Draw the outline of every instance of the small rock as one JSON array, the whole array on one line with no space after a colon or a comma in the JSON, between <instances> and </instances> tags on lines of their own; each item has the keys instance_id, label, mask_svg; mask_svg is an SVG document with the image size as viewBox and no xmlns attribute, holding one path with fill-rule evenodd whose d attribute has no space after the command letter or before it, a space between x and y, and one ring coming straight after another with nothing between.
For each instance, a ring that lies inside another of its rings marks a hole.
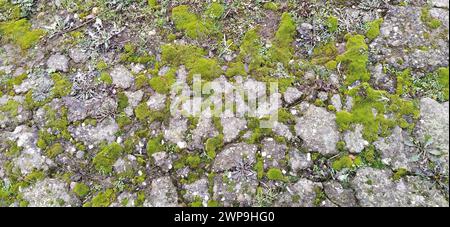
<instances>
[{"instance_id":1,"label":"small rock","mask_svg":"<svg viewBox=\"0 0 450 227\"><path fill-rule=\"evenodd\" d=\"M68 72L69 68L69 62L66 56L59 54L54 54L48 59L47 63L47 67L51 70L55 71Z\"/></svg>"}]
</instances>

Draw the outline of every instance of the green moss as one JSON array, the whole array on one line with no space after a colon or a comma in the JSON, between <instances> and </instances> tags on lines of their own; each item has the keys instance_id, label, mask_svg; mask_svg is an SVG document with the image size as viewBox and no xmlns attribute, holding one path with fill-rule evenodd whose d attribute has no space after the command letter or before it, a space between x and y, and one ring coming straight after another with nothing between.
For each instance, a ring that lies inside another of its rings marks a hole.
<instances>
[{"instance_id":1,"label":"green moss","mask_svg":"<svg viewBox=\"0 0 450 227\"><path fill-rule=\"evenodd\" d=\"M112 78L109 73L105 72L101 72L103 73L100 73L100 77L99 80L108 85L111 85L113 83Z\"/></svg>"},{"instance_id":2,"label":"green moss","mask_svg":"<svg viewBox=\"0 0 450 227\"><path fill-rule=\"evenodd\" d=\"M147 64L155 61L155 57L154 56L150 56L147 52L143 52L139 53L137 49L137 47L130 43L126 43L124 47L124 51L125 52L120 55L120 60L123 62L136 63L143 64Z\"/></svg>"},{"instance_id":3,"label":"green moss","mask_svg":"<svg viewBox=\"0 0 450 227\"><path fill-rule=\"evenodd\" d=\"M449 67L445 68L439 68L437 72L438 77L438 81L441 86L442 86L442 90L444 94L444 100L448 101L449 99Z\"/></svg>"},{"instance_id":4,"label":"green moss","mask_svg":"<svg viewBox=\"0 0 450 227\"><path fill-rule=\"evenodd\" d=\"M441 27L442 23L439 19L433 18L430 13L430 9L427 7L423 7L421 11L421 20L428 28L432 29L436 29L440 27Z\"/></svg>"},{"instance_id":5,"label":"green moss","mask_svg":"<svg viewBox=\"0 0 450 227\"><path fill-rule=\"evenodd\" d=\"M1 120L3 112L4 113L8 113L10 117L16 117L18 114L19 109L20 105L20 103L12 99L9 99L4 105L0 106L0 110L2 113L0 113L0 120ZM5 115L4 117L6 117Z\"/></svg>"},{"instance_id":6,"label":"green moss","mask_svg":"<svg viewBox=\"0 0 450 227\"><path fill-rule=\"evenodd\" d=\"M434 72L426 75L420 78L414 79L412 89L416 95L429 97L436 100L440 102L444 102L449 100L449 67L445 68L440 68Z\"/></svg>"},{"instance_id":7,"label":"green moss","mask_svg":"<svg viewBox=\"0 0 450 227\"><path fill-rule=\"evenodd\" d=\"M131 124L132 124L132 120L123 112L119 114L118 114L115 119L120 128L123 128Z\"/></svg>"},{"instance_id":8,"label":"green moss","mask_svg":"<svg viewBox=\"0 0 450 227\"><path fill-rule=\"evenodd\" d=\"M338 29L339 24L338 19L338 18L334 16L329 16L331 17L328 17L327 21L327 25L329 32L333 33L337 31Z\"/></svg>"},{"instance_id":9,"label":"green moss","mask_svg":"<svg viewBox=\"0 0 450 227\"><path fill-rule=\"evenodd\" d=\"M160 136L152 139L151 139L147 142L147 146L146 148L148 156L150 157L154 154L163 151L162 141L162 137Z\"/></svg>"},{"instance_id":10,"label":"green moss","mask_svg":"<svg viewBox=\"0 0 450 227\"><path fill-rule=\"evenodd\" d=\"M82 183L76 183L73 189L73 192L80 198L84 198L87 194L88 196L88 194L90 190L88 186Z\"/></svg>"},{"instance_id":11,"label":"green moss","mask_svg":"<svg viewBox=\"0 0 450 227\"><path fill-rule=\"evenodd\" d=\"M158 6L158 0L147 0L148 5L150 8L154 8Z\"/></svg>"},{"instance_id":12,"label":"green moss","mask_svg":"<svg viewBox=\"0 0 450 227\"><path fill-rule=\"evenodd\" d=\"M325 44L324 44L317 47L313 50L313 58L311 62L313 64L320 64L322 65L334 60L338 54L338 51L335 42L330 42Z\"/></svg>"},{"instance_id":13,"label":"green moss","mask_svg":"<svg viewBox=\"0 0 450 227\"><path fill-rule=\"evenodd\" d=\"M264 9L268 10L277 11L278 9L278 5L276 3L272 2L268 2L264 4L263 7Z\"/></svg>"},{"instance_id":14,"label":"green moss","mask_svg":"<svg viewBox=\"0 0 450 227\"><path fill-rule=\"evenodd\" d=\"M262 43L257 29L252 29L247 32L244 37L241 43L239 56L237 58L239 62L244 62L248 64L249 66L249 71L254 71L255 69L259 69L263 64L265 61L262 54L263 45Z\"/></svg>"},{"instance_id":15,"label":"green moss","mask_svg":"<svg viewBox=\"0 0 450 227\"><path fill-rule=\"evenodd\" d=\"M42 171L36 171L36 170L32 172L25 176L24 181L25 182L27 182L29 184L34 183L45 178L45 173Z\"/></svg>"},{"instance_id":16,"label":"green moss","mask_svg":"<svg viewBox=\"0 0 450 227\"><path fill-rule=\"evenodd\" d=\"M128 97L127 96L124 92L119 92L117 96L118 100L118 109L120 112L124 110L129 105L128 101Z\"/></svg>"},{"instance_id":17,"label":"green moss","mask_svg":"<svg viewBox=\"0 0 450 227\"><path fill-rule=\"evenodd\" d=\"M64 149L60 143L56 143L52 145L46 152L47 157L51 158L52 159L59 155L60 154L64 152Z\"/></svg>"},{"instance_id":18,"label":"green moss","mask_svg":"<svg viewBox=\"0 0 450 227\"><path fill-rule=\"evenodd\" d=\"M379 136L388 136L393 128L398 125L402 128L411 129L415 125L407 122L405 118L409 116L414 119L418 119L419 113L416 103L402 99L397 95L391 95L385 91L372 89L368 83L363 83L363 84L347 92L353 99L354 105L351 113L344 111L338 112L336 115L336 122L341 130L349 130L353 124L360 124L364 126L363 137L370 142L373 142L377 140ZM390 118L386 118L385 115L389 113L393 116Z\"/></svg>"},{"instance_id":19,"label":"green moss","mask_svg":"<svg viewBox=\"0 0 450 227\"><path fill-rule=\"evenodd\" d=\"M214 200L209 200L207 204L207 207L219 207L220 205L218 201Z\"/></svg>"},{"instance_id":20,"label":"green moss","mask_svg":"<svg viewBox=\"0 0 450 227\"><path fill-rule=\"evenodd\" d=\"M383 18L379 18L381 19L378 19L368 23L368 29L366 33L366 37L372 40L374 39L380 35L380 27L383 22L384 22Z\"/></svg>"},{"instance_id":21,"label":"green moss","mask_svg":"<svg viewBox=\"0 0 450 227\"><path fill-rule=\"evenodd\" d=\"M134 111L136 118L140 121L146 121L150 115L151 113L151 112L146 102L142 102L136 107Z\"/></svg>"},{"instance_id":22,"label":"green moss","mask_svg":"<svg viewBox=\"0 0 450 227\"><path fill-rule=\"evenodd\" d=\"M223 140L223 136L222 134L218 136L213 138L209 138L206 142L205 145L205 149L207 154L210 159L214 159L216 156L217 151L219 151L222 147L224 143Z\"/></svg>"},{"instance_id":23,"label":"green moss","mask_svg":"<svg viewBox=\"0 0 450 227\"><path fill-rule=\"evenodd\" d=\"M351 169L354 167L354 163L352 158L350 156L346 155L336 160L332 163L332 168L337 171L341 171L343 169Z\"/></svg>"},{"instance_id":24,"label":"green moss","mask_svg":"<svg viewBox=\"0 0 450 227\"><path fill-rule=\"evenodd\" d=\"M72 88L72 83L64 76L58 73L54 73L51 75L53 82L54 80L54 86L52 89L52 90L54 97L60 98L68 95L70 92Z\"/></svg>"},{"instance_id":25,"label":"green moss","mask_svg":"<svg viewBox=\"0 0 450 227\"><path fill-rule=\"evenodd\" d=\"M217 61L214 59L202 58L198 58L197 61L192 64L187 66L189 70L190 71L188 80L191 82L194 75L200 75L203 81L204 80L210 81L212 80L219 77L223 72Z\"/></svg>"},{"instance_id":26,"label":"green moss","mask_svg":"<svg viewBox=\"0 0 450 227\"><path fill-rule=\"evenodd\" d=\"M83 205L85 207L108 207L116 198L115 192L111 189L107 189L105 192L101 192L96 195L92 200L92 201Z\"/></svg>"},{"instance_id":27,"label":"green moss","mask_svg":"<svg viewBox=\"0 0 450 227\"><path fill-rule=\"evenodd\" d=\"M17 157L20 153L22 150L22 148L18 146L16 142L11 140L7 140L9 141L6 141L6 147L4 148L0 148L0 152L4 149L6 150L5 155L10 158Z\"/></svg>"},{"instance_id":28,"label":"green moss","mask_svg":"<svg viewBox=\"0 0 450 227\"><path fill-rule=\"evenodd\" d=\"M172 87L176 80L174 74L169 74L165 76L160 76L154 77L150 79L149 83L152 89L158 93L163 94L167 94L171 91Z\"/></svg>"},{"instance_id":29,"label":"green moss","mask_svg":"<svg viewBox=\"0 0 450 227\"><path fill-rule=\"evenodd\" d=\"M31 29L31 24L25 19L21 19L19 20L0 23L0 33L3 41L10 42L14 43L20 47L24 50L28 49L35 45L39 40L45 33L43 30L37 29L35 30Z\"/></svg>"},{"instance_id":30,"label":"green moss","mask_svg":"<svg viewBox=\"0 0 450 227\"><path fill-rule=\"evenodd\" d=\"M108 67L107 63L105 61L101 60L97 63L96 68L98 69L96 70L102 71L107 69Z\"/></svg>"},{"instance_id":31,"label":"green moss","mask_svg":"<svg viewBox=\"0 0 450 227\"><path fill-rule=\"evenodd\" d=\"M175 67L182 65L188 66L194 64L197 59L206 55L206 52L201 48L191 45L168 44L161 46L161 59L162 63Z\"/></svg>"},{"instance_id":32,"label":"green moss","mask_svg":"<svg viewBox=\"0 0 450 227\"><path fill-rule=\"evenodd\" d=\"M316 207L321 205L323 201L325 201L327 198L325 193L321 187L316 187L314 188L315 196L314 201L313 203L315 207L316 205Z\"/></svg>"},{"instance_id":33,"label":"green moss","mask_svg":"<svg viewBox=\"0 0 450 227\"><path fill-rule=\"evenodd\" d=\"M225 9L223 5L218 3L211 3L206 10L204 14L208 18L216 20L221 18L225 11Z\"/></svg>"},{"instance_id":34,"label":"green moss","mask_svg":"<svg viewBox=\"0 0 450 227\"><path fill-rule=\"evenodd\" d=\"M258 179L262 179L264 176L264 162L262 157L258 157L257 161L255 165L255 170L257 173L257 177Z\"/></svg>"},{"instance_id":35,"label":"green moss","mask_svg":"<svg viewBox=\"0 0 450 227\"><path fill-rule=\"evenodd\" d=\"M405 177L408 173L409 172L405 169L403 168L399 168L401 169L396 170L393 176L392 175L392 179L395 181L399 181L401 178Z\"/></svg>"},{"instance_id":36,"label":"green moss","mask_svg":"<svg viewBox=\"0 0 450 227\"><path fill-rule=\"evenodd\" d=\"M289 13L283 13L280 23L279 27L275 35L275 39L273 41L273 46L270 48L269 53L272 62L280 62L287 66L288 62L292 59L294 50L292 44L297 31L295 22L292 17Z\"/></svg>"},{"instance_id":37,"label":"green moss","mask_svg":"<svg viewBox=\"0 0 450 227\"><path fill-rule=\"evenodd\" d=\"M404 94L408 94L412 85L411 70L409 69L407 69L402 72L397 74L397 85L396 94L400 96Z\"/></svg>"},{"instance_id":38,"label":"green moss","mask_svg":"<svg viewBox=\"0 0 450 227\"><path fill-rule=\"evenodd\" d=\"M20 7L17 5L12 4L9 0L0 0L0 19L2 16L5 21L16 20L20 18L22 13Z\"/></svg>"},{"instance_id":39,"label":"green moss","mask_svg":"<svg viewBox=\"0 0 450 227\"><path fill-rule=\"evenodd\" d=\"M146 86L149 85L149 81L146 75L144 74L139 74L141 75L137 75L135 79L135 83L136 89L141 89Z\"/></svg>"},{"instance_id":40,"label":"green moss","mask_svg":"<svg viewBox=\"0 0 450 227\"><path fill-rule=\"evenodd\" d=\"M210 21L206 21L200 20L198 16L190 11L189 6L183 5L176 7L172 9L172 20L174 23L176 28L181 31L184 31L189 38L195 39L202 38L206 38L214 35L214 29L213 25ZM217 16L218 14L216 7L211 9L211 16Z\"/></svg>"},{"instance_id":41,"label":"green moss","mask_svg":"<svg viewBox=\"0 0 450 227\"><path fill-rule=\"evenodd\" d=\"M103 147L99 153L94 157L93 162L94 165L96 170L104 174L108 174L112 172L112 167L113 165L121 155L123 152L123 148L117 143L113 143L111 144Z\"/></svg>"},{"instance_id":42,"label":"green moss","mask_svg":"<svg viewBox=\"0 0 450 227\"><path fill-rule=\"evenodd\" d=\"M245 70L245 65L241 62L236 62L234 63L230 63L229 67L227 68L226 75L227 77L242 76L246 76L247 74L247 72Z\"/></svg>"},{"instance_id":43,"label":"green moss","mask_svg":"<svg viewBox=\"0 0 450 227\"><path fill-rule=\"evenodd\" d=\"M277 168L270 168L267 172L267 176L269 180L280 181L285 181L286 179L281 170Z\"/></svg>"},{"instance_id":44,"label":"green moss","mask_svg":"<svg viewBox=\"0 0 450 227\"><path fill-rule=\"evenodd\" d=\"M202 161L200 156L198 155L191 155L187 157L185 161L188 166L194 169L198 168Z\"/></svg>"},{"instance_id":45,"label":"green moss","mask_svg":"<svg viewBox=\"0 0 450 227\"><path fill-rule=\"evenodd\" d=\"M296 121L296 117L290 113L288 109L284 108L282 108L278 110L278 122L280 122L286 124L291 124L295 122Z\"/></svg>"},{"instance_id":46,"label":"green moss","mask_svg":"<svg viewBox=\"0 0 450 227\"><path fill-rule=\"evenodd\" d=\"M347 37L346 52L341 55L337 56L336 61L343 64L345 68L346 79L345 84L350 85L359 80L363 82L370 80L370 75L366 67L368 62L368 47L365 42L365 37L361 35L348 35Z\"/></svg>"}]
</instances>

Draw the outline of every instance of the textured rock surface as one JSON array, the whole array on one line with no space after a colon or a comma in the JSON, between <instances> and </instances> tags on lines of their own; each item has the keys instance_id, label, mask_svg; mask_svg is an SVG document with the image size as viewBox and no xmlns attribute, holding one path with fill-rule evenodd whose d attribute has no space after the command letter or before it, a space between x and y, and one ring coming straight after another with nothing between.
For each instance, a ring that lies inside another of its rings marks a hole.
<instances>
[{"instance_id":1,"label":"textured rock surface","mask_svg":"<svg viewBox=\"0 0 450 227\"><path fill-rule=\"evenodd\" d=\"M324 155L331 155L337 153L336 144L339 140L339 133L336 124L335 119L335 115L326 111L326 109L317 107L311 105L303 116L298 119L295 127L297 135L304 141L307 148L311 151L315 151L319 152Z\"/></svg>"},{"instance_id":2,"label":"textured rock surface","mask_svg":"<svg viewBox=\"0 0 450 227\"><path fill-rule=\"evenodd\" d=\"M62 207L77 206L80 202L69 192L67 184L61 181L54 179L44 179L33 186L24 190L23 195L24 199L28 202L29 207Z\"/></svg>"},{"instance_id":3,"label":"textured rock surface","mask_svg":"<svg viewBox=\"0 0 450 227\"><path fill-rule=\"evenodd\" d=\"M393 207L399 206L403 207L410 206L448 206L448 202L445 198L434 186L431 182L424 180L419 177L408 177L395 182L391 177L393 173L388 170L378 170L370 168L363 168L358 171L352 182L352 186L354 187L357 199L359 200L361 206L366 206Z\"/></svg>"},{"instance_id":4,"label":"textured rock surface","mask_svg":"<svg viewBox=\"0 0 450 227\"><path fill-rule=\"evenodd\" d=\"M130 207L236 207L249 206L320 207L449 206L449 105L448 100L449 0L418 0L396 1L375 0L329 1L252 1L142 1L114 0L66 1L0 0L0 207L39 206Z\"/></svg>"},{"instance_id":5,"label":"textured rock surface","mask_svg":"<svg viewBox=\"0 0 450 227\"><path fill-rule=\"evenodd\" d=\"M152 181L150 194L148 200L145 201L144 204L145 207L174 207L178 206L178 202L177 204L178 197L176 189L171 180L169 177L165 177L157 179L156 179Z\"/></svg>"}]
</instances>

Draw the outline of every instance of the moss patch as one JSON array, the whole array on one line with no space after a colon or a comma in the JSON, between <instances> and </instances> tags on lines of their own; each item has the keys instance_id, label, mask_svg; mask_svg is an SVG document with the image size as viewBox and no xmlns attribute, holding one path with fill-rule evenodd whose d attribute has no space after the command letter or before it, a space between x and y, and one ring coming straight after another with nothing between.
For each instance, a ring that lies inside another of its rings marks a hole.
<instances>
[{"instance_id":1,"label":"moss patch","mask_svg":"<svg viewBox=\"0 0 450 227\"><path fill-rule=\"evenodd\" d=\"M19 46L23 50L29 49L36 44L45 33L43 30L37 29L31 29L31 24L25 19L19 19L21 20L0 23L0 29L1 39L7 42L11 42Z\"/></svg>"},{"instance_id":2,"label":"moss patch","mask_svg":"<svg viewBox=\"0 0 450 227\"><path fill-rule=\"evenodd\" d=\"M286 179L281 170L277 168L272 168L267 171L267 177L269 180L280 181L285 181Z\"/></svg>"},{"instance_id":3,"label":"moss patch","mask_svg":"<svg viewBox=\"0 0 450 227\"><path fill-rule=\"evenodd\" d=\"M370 142L373 142L377 140L379 136L388 136L391 130L397 125L405 129L411 129L415 126L413 122L409 122L405 119L409 116L417 120L419 116L419 111L416 103L402 99L397 95L392 95L384 91L372 89L368 83L365 83L347 92L354 100L354 105L351 113L344 111L337 112L336 117L336 122L341 130L349 130L352 125L357 123L364 126L363 137ZM389 113L393 116L388 119L385 115Z\"/></svg>"},{"instance_id":4,"label":"moss patch","mask_svg":"<svg viewBox=\"0 0 450 227\"><path fill-rule=\"evenodd\" d=\"M341 55L337 56L336 61L343 63L345 69L346 79L345 84L350 85L359 80L364 82L370 80L370 75L366 67L369 59L368 56L368 47L365 41L365 37L361 35L346 35L347 42L346 47L346 52Z\"/></svg>"},{"instance_id":5,"label":"moss patch","mask_svg":"<svg viewBox=\"0 0 450 227\"><path fill-rule=\"evenodd\" d=\"M296 26L295 22L292 17L289 13L283 13L279 27L275 35L275 39L273 41L273 45L269 51L269 54L271 57L272 62L280 62L286 65L292 59L294 50L292 44L297 31L296 30Z\"/></svg>"},{"instance_id":6,"label":"moss patch","mask_svg":"<svg viewBox=\"0 0 450 227\"><path fill-rule=\"evenodd\" d=\"M368 23L368 29L366 33L366 37L372 40L374 39L380 35L380 27L383 22L384 22L383 18L379 18L381 19L378 19Z\"/></svg>"},{"instance_id":7,"label":"moss patch","mask_svg":"<svg viewBox=\"0 0 450 227\"><path fill-rule=\"evenodd\" d=\"M112 167L117 160L121 155L123 152L123 148L117 143L113 143L111 144L103 147L99 153L94 157L93 162L94 165L96 170L104 174L108 174L112 172L113 168Z\"/></svg>"}]
</instances>

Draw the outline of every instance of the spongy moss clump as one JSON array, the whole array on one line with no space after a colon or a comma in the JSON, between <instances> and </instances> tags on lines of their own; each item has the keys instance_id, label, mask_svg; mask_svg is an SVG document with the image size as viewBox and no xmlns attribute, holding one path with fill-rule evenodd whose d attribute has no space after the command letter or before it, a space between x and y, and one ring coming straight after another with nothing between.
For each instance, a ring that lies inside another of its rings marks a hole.
<instances>
[{"instance_id":1,"label":"spongy moss clump","mask_svg":"<svg viewBox=\"0 0 450 227\"><path fill-rule=\"evenodd\" d=\"M416 104L414 102L401 99L398 95L391 95L385 91L373 89L368 83L363 83L363 84L347 92L349 96L353 97L353 108L351 112L343 111L337 112L336 117L336 122L341 130L349 130L353 124L360 124L364 126L363 137L368 141L373 142L377 140L379 136L389 136L391 129L398 125L402 128L406 129L410 129L415 125L405 120L409 116L416 120L419 116L419 111ZM392 117L386 117L386 114L390 114Z\"/></svg>"},{"instance_id":2,"label":"spongy moss clump","mask_svg":"<svg viewBox=\"0 0 450 227\"><path fill-rule=\"evenodd\" d=\"M270 180L280 181L284 181L285 179L285 178L281 170L277 168L272 168L267 171L267 178Z\"/></svg>"},{"instance_id":3,"label":"spongy moss clump","mask_svg":"<svg viewBox=\"0 0 450 227\"><path fill-rule=\"evenodd\" d=\"M86 207L108 207L115 199L115 192L111 189L107 189L106 191L98 193L92 200L92 201L87 203L82 206Z\"/></svg>"},{"instance_id":4,"label":"spongy moss clump","mask_svg":"<svg viewBox=\"0 0 450 227\"><path fill-rule=\"evenodd\" d=\"M272 48L269 50L271 58L273 62L280 62L286 65L292 59L293 55L293 48L292 43L296 34L296 27L295 22L292 17L289 13L283 13L280 24L278 30L275 35L275 39L274 39Z\"/></svg>"},{"instance_id":5,"label":"spongy moss clump","mask_svg":"<svg viewBox=\"0 0 450 227\"><path fill-rule=\"evenodd\" d=\"M205 13L207 18L203 20L198 16L190 11L190 7L186 5L181 5L176 7L172 9L172 19L177 29L185 32L188 37L193 39L204 38L208 38L217 34L214 23L214 20L219 19L222 15L224 11L223 6L217 3L213 3L208 8Z\"/></svg>"},{"instance_id":6,"label":"spongy moss clump","mask_svg":"<svg viewBox=\"0 0 450 227\"><path fill-rule=\"evenodd\" d=\"M370 75L366 67L369 60L368 55L368 47L365 41L365 37L361 35L346 35L347 42L346 47L346 52L341 55L337 56L336 61L343 63L345 68L346 78L346 85L350 85L359 80L365 82L370 80Z\"/></svg>"},{"instance_id":7,"label":"spongy moss clump","mask_svg":"<svg viewBox=\"0 0 450 227\"><path fill-rule=\"evenodd\" d=\"M115 163L122 153L123 152L123 148L117 143L113 143L109 145L102 148L100 152L94 157L93 162L94 165L96 170L102 173L107 174L111 173L113 164Z\"/></svg>"},{"instance_id":8,"label":"spongy moss clump","mask_svg":"<svg viewBox=\"0 0 450 227\"><path fill-rule=\"evenodd\" d=\"M19 46L23 50L29 49L31 47L36 44L39 40L45 33L43 30L37 29L31 29L31 24L25 19L21 19L19 20L0 23L0 31L1 39L7 42L11 42Z\"/></svg>"},{"instance_id":9,"label":"spongy moss clump","mask_svg":"<svg viewBox=\"0 0 450 227\"><path fill-rule=\"evenodd\" d=\"M384 22L383 18L379 18L381 19L378 19L368 23L368 29L366 35L366 37L372 40L379 36L380 34L380 27L383 22Z\"/></svg>"}]
</instances>

